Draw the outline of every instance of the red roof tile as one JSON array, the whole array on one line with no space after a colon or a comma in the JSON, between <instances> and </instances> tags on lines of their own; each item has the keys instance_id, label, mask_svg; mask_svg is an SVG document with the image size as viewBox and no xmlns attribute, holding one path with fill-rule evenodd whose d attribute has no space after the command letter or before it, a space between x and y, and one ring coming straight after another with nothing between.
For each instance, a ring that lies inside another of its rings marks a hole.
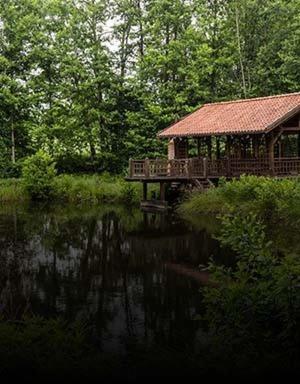
<instances>
[{"instance_id":1,"label":"red roof tile","mask_svg":"<svg viewBox=\"0 0 300 384\"><path fill-rule=\"evenodd\" d=\"M199 136L235 134L254 133L260 133L269 131L277 126L300 110L300 92L289 94L240 100L225 102L206 104L194 112L159 133L158 137Z\"/></svg>"}]
</instances>

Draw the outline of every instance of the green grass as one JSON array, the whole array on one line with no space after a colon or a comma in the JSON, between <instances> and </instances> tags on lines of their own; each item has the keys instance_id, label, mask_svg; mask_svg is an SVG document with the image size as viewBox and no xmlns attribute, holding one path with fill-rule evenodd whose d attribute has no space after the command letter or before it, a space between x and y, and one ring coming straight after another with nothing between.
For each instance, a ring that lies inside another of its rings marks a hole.
<instances>
[{"instance_id":1,"label":"green grass","mask_svg":"<svg viewBox=\"0 0 300 384\"><path fill-rule=\"evenodd\" d=\"M7 202L24 201L29 200L29 197L20 179L0 179L0 202Z\"/></svg>"},{"instance_id":2,"label":"green grass","mask_svg":"<svg viewBox=\"0 0 300 384\"><path fill-rule=\"evenodd\" d=\"M227 182L221 179L219 187L211 189L204 193L196 192L189 195L179 208L179 212L186 218L201 214L222 214L236 211L240 211L246 213L250 211L264 217L282 219L291 219L296 220L300 219L300 181L298 178L290 179L278 179L265 177L247 176L242 176L239 180L235 179Z\"/></svg>"},{"instance_id":3,"label":"green grass","mask_svg":"<svg viewBox=\"0 0 300 384\"><path fill-rule=\"evenodd\" d=\"M142 193L142 183L131 183L127 182L120 176L112 176L108 174L100 175L61 175L54 178L53 190L51 194L51 200L60 202L77 203L89 203L93 204L98 203L124 203L128 205L137 205L141 199ZM14 202L31 200L23 183L22 179L0 179L0 202ZM156 186L149 187L149 196L152 190L156 190Z\"/></svg>"},{"instance_id":4,"label":"green grass","mask_svg":"<svg viewBox=\"0 0 300 384\"><path fill-rule=\"evenodd\" d=\"M139 183L128 184L120 177L114 177L106 175L102 176L95 175L91 176L61 175L56 178L55 181L54 191L55 199L66 201L71 203L78 202L90 202L95 203L100 202L113 203L117 202L119 203L124 202L134 204L139 201L141 190Z\"/></svg>"}]
</instances>

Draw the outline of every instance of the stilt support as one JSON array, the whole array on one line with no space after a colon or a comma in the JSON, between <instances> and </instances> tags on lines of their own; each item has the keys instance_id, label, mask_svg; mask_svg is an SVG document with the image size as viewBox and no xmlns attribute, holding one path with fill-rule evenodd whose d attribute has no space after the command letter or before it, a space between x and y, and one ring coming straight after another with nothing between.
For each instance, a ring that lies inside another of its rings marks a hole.
<instances>
[{"instance_id":1,"label":"stilt support","mask_svg":"<svg viewBox=\"0 0 300 384\"><path fill-rule=\"evenodd\" d=\"M143 182L143 200L146 201L147 199L147 182Z\"/></svg>"},{"instance_id":2,"label":"stilt support","mask_svg":"<svg viewBox=\"0 0 300 384\"><path fill-rule=\"evenodd\" d=\"M165 201L165 191L166 183L162 182L160 184L160 199L161 201Z\"/></svg>"}]
</instances>

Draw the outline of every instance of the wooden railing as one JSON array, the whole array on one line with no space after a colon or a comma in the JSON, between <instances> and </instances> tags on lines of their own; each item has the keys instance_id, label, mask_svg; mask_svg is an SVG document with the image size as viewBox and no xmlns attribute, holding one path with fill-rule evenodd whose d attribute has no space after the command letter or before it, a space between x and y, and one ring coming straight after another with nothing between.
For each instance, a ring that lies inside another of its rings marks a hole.
<instances>
[{"instance_id":1,"label":"wooden railing","mask_svg":"<svg viewBox=\"0 0 300 384\"><path fill-rule=\"evenodd\" d=\"M129 160L129 178L134 179L150 179L161 178L180 179L216 177L237 177L243 174L283 176L287 176L300 175L300 158L292 157L288 158L275 158L272 166L268 158L248 159L238 159L226 158L215 160L203 158L175 159L171 160L165 159L159 159Z\"/></svg>"}]
</instances>

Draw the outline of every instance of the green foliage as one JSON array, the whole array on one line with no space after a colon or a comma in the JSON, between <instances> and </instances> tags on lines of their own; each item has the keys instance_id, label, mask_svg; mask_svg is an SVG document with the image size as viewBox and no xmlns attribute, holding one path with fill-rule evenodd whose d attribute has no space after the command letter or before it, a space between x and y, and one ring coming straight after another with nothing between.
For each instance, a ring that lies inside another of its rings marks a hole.
<instances>
[{"instance_id":1,"label":"green foliage","mask_svg":"<svg viewBox=\"0 0 300 384\"><path fill-rule=\"evenodd\" d=\"M19 179L0 179L0 202L9 202L24 201L29 199L28 193L27 192L24 188L24 186L21 180Z\"/></svg>"},{"instance_id":2,"label":"green foliage","mask_svg":"<svg viewBox=\"0 0 300 384\"><path fill-rule=\"evenodd\" d=\"M245 216L241 214L237 216L226 216L222 218L222 228L220 238L221 244L231 247L237 254L238 261L234 268L221 267L212 262L209 268L216 285L204 290L204 301L206 306L205 319L211 333L216 353L222 354L226 353L239 360L242 355L247 360L255 357L255 351L260 350L264 357L280 360L280 356L284 354L282 350L283 344L287 347L296 346L300 339L299 327L300 313L299 279L300 273L300 261L299 256L279 255L272 249L272 244L267 241L264 226L258 218L252 214ZM280 361L283 365L288 362Z\"/></svg>"},{"instance_id":3,"label":"green foliage","mask_svg":"<svg viewBox=\"0 0 300 384\"><path fill-rule=\"evenodd\" d=\"M56 174L55 164L50 156L46 153L41 150L35 154L25 160L23 164L22 175L22 180L25 188L33 199L48 199L52 197L54 190L54 181Z\"/></svg>"},{"instance_id":4,"label":"green foliage","mask_svg":"<svg viewBox=\"0 0 300 384\"><path fill-rule=\"evenodd\" d=\"M121 177L115 176L114 177L104 173L103 175L99 176L98 175L90 176L85 175L81 176L61 175L56 178L54 187L56 199L71 202L102 202L112 203L113 202L122 202L124 201L129 204L137 204L141 191L141 187L138 183L131 185L126 184Z\"/></svg>"},{"instance_id":5,"label":"green foliage","mask_svg":"<svg viewBox=\"0 0 300 384\"><path fill-rule=\"evenodd\" d=\"M137 188L132 184L131 183L127 183L123 185L121 193L123 202L130 205L137 202L139 197L137 192Z\"/></svg>"},{"instance_id":6,"label":"green foliage","mask_svg":"<svg viewBox=\"0 0 300 384\"><path fill-rule=\"evenodd\" d=\"M41 148L51 154L57 162L59 173L90 173L106 171L119 174L124 170L130 157L158 157L165 151L165 143L156 139L157 132L205 102L248 96L256 96L299 91L299 1L249 0L242 1L172 0L149 1L145 0L80 0L76 1L52 0L9 0L0 2L0 157L0 177L19 176L13 160L27 157Z\"/></svg>"},{"instance_id":7,"label":"green foliage","mask_svg":"<svg viewBox=\"0 0 300 384\"><path fill-rule=\"evenodd\" d=\"M286 219L286 220L300 218L300 206L298 202L300 197L300 183L299 179L278 179L266 177L246 176L241 176L241 178L226 182L222 181L217 188L208 190L206 193L195 193L184 202L180 210L186 217L193 214L216 212L214 213L222 213L236 211L242 211L246 213L250 210L258 214L263 218Z\"/></svg>"}]
</instances>

